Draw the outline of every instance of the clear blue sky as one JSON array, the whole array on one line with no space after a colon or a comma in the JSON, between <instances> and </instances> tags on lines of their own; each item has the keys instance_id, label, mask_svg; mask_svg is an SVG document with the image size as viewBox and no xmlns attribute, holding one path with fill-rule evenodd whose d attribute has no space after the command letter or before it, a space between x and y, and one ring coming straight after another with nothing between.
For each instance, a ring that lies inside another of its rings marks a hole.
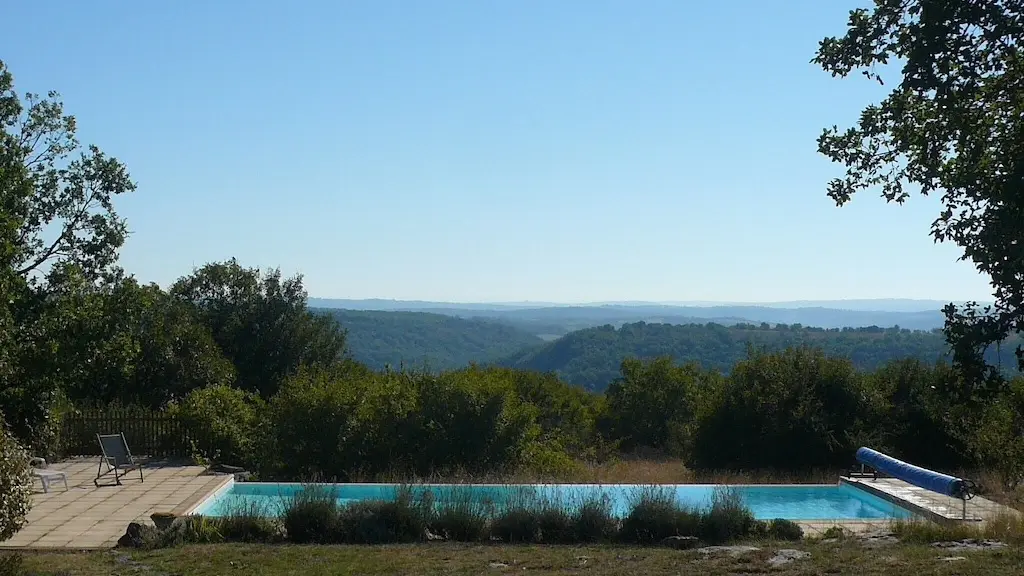
<instances>
[{"instance_id":1,"label":"clear blue sky","mask_svg":"<svg viewBox=\"0 0 1024 576\"><path fill-rule=\"evenodd\" d=\"M720 300L747 301L892 297L989 300L988 283L950 246L934 245L927 233L938 201L916 197L904 207L890 206L871 192L840 210L825 195L826 181L840 171L816 153L815 139L825 125L850 123L865 104L882 96L881 88L860 78L836 80L809 63L821 36L842 32L852 0L683 2L679 0L446 0L127 2L65 0L45 3L17 2L5 6L0 51L21 91L58 90L79 122L81 139L125 161L140 189L117 205L133 232L122 253L122 265L142 280L166 284L206 262L237 256L243 264L302 273L311 296L476 301Z\"/></svg>"}]
</instances>

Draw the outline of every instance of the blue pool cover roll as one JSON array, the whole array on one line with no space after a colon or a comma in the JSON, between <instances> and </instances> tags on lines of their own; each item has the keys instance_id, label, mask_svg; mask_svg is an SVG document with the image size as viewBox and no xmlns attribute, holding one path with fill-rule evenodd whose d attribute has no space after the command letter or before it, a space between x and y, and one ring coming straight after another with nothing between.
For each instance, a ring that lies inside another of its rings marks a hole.
<instances>
[{"instance_id":1,"label":"blue pool cover roll","mask_svg":"<svg viewBox=\"0 0 1024 576\"><path fill-rule=\"evenodd\" d=\"M866 447L862 447L857 450L856 457L858 461L878 471L912 484L931 491L949 496L959 497L963 496L965 485L962 479L915 466Z\"/></svg>"}]
</instances>

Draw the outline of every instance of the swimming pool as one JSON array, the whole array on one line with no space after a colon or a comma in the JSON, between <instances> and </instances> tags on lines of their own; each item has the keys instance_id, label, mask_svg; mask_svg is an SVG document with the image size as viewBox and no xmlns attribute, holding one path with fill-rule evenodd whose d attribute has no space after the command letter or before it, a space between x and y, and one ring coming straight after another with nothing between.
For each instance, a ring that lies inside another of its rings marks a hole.
<instances>
[{"instance_id":1,"label":"swimming pool","mask_svg":"<svg viewBox=\"0 0 1024 576\"><path fill-rule=\"evenodd\" d=\"M551 484L527 485L478 485L429 484L410 487L415 496L429 491L435 502L442 503L446 501L470 502L499 507L511 502L533 499L559 503L570 508L574 503L599 498L607 499L613 514L619 517L625 516L636 499L643 491L652 489L671 493L684 507L703 508L709 506L718 485L660 485L656 487L633 485ZM757 519L785 518L791 520L873 520L910 518L913 514L907 510L867 492L845 484L831 485L746 485L728 486L738 491ZM279 515L288 501L303 489L304 485L293 483L236 483L230 482L197 506L191 513L214 517L229 515L232 511L257 509L268 515ZM393 500L402 487L396 484L324 484L341 504L375 500Z\"/></svg>"}]
</instances>

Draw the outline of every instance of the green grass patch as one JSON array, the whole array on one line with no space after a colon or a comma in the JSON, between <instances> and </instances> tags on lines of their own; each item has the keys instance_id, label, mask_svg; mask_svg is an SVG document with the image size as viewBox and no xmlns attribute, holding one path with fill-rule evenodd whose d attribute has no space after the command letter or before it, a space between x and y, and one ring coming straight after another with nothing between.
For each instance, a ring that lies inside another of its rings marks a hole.
<instances>
[{"instance_id":1,"label":"green grass patch","mask_svg":"<svg viewBox=\"0 0 1024 576\"><path fill-rule=\"evenodd\" d=\"M717 576L744 574L771 574L775 576L802 576L821 574L869 576L892 576L896 574L956 574L964 576L1019 576L1024 559L1021 549L1012 547L1001 551L946 554L928 545L896 543L883 549L867 548L851 537L837 544L812 541L774 545L761 543L762 550L736 556L725 554L708 555L661 548L640 548L614 545L568 546L525 545L405 544L382 546L290 546L243 544L222 544L141 551L70 553L24 553L24 571L36 575L108 576L112 574L176 574L192 576L222 576L226 574L254 574L262 576L330 576L353 573L365 576L404 574L435 575L500 574L618 576L629 573L647 576L690 574ZM794 548L809 552L811 557L774 568L767 563L778 548ZM963 556L964 560L949 562L942 559L947 556ZM493 567L497 562L508 567Z\"/></svg>"}]
</instances>

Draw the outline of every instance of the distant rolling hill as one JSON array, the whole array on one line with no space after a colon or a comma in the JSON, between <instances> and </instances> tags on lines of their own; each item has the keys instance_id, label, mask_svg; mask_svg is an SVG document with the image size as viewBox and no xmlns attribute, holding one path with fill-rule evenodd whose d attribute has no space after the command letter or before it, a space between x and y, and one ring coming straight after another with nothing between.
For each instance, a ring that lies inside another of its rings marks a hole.
<instances>
[{"instance_id":1,"label":"distant rolling hill","mask_svg":"<svg viewBox=\"0 0 1024 576\"><path fill-rule=\"evenodd\" d=\"M829 301L827 307L808 302L755 305L714 305L686 306L650 303L618 303L594 305L532 305L527 303L503 304L475 304L395 301L391 300L343 300L309 299L312 307L427 312L465 318L479 318L502 322L548 339L586 328L638 322L680 324L713 322L725 325L742 323L795 324L824 328L863 327L898 327L916 330L930 330L942 327L944 319L937 302L887 300L877 301L878 310L869 310L872 301L849 301L850 309L841 308L843 301Z\"/></svg>"},{"instance_id":2,"label":"distant rolling hill","mask_svg":"<svg viewBox=\"0 0 1024 576\"><path fill-rule=\"evenodd\" d=\"M556 373L568 382L596 391L602 390L618 376L621 362L628 357L649 358L666 355L681 362L696 361L705 367L728 371L745 356L749 344L777 351L789 346L808 345L823 349L826 354L849 358L859 369L872 370L893 359L913 357L931 362L947 358L948 351L943 334L935 332L872 328L829 330L785 327L771 328L751 325L725 326L714 324L669 325L639 322L625 325L618 329L608 326L581 330L506 359L501 364L525 369ZM1013 343L1002 348L1002 366L1014 366ZM993 349L988 356L990 362L999 363L997 351Z\"/></svg>"},{"instance_id":3,"label":"distant rolling hill","mask_svg":"<svg viewBox=\"0 0 1024 576\"><path fill-rule=\"evenodd\" d=\"M376 369L389 365L396 368L403 364L407 367L440 370L464 367L472 362L483 364L490 363L543 343L539 337L507 324L491 321L455 317L448 315L414 312L391 312L312 308L316 312L333 315L348 332L347 339L349 351L353 358Z\"/></svg>"}]
</instances>

